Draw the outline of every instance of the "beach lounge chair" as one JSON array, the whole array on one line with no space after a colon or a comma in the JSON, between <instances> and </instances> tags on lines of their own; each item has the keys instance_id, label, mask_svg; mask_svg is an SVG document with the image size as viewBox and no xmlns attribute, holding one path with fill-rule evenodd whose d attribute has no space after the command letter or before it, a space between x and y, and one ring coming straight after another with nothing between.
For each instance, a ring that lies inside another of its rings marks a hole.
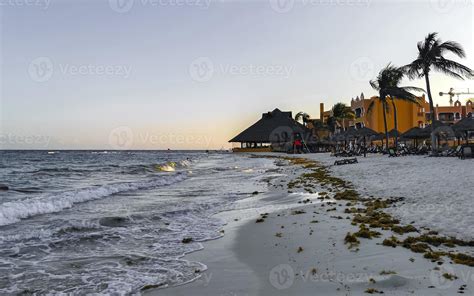
<instances>
[{"instance_id":1,"label":"beach lounge chair","mask_svg":"<svg viewBox=\"0 0 474 296\"><path fill-rule=\"evenodd\" d=\"M334 165L342 165L358 163L358 162L357 158L353 158L349 159L346 159L335 161Z\"/></svg>"},{"instance_id":2,"label":"beach lounge chair","mask_svg":"<svg viewBox=\"0 0 474 296\"><path fill-rule=\"evenodd\" d=\"M473 158L472 147L468 146L464 146L462 150L462 152L460 158L463 159L469 158Z\"/></svg>"},{"instance_id":3,"label":"beach lounge chair","mask_svg":"<svg viewBox=\"0 0 474 296\"><path fill-rule=\"evenodd\" d=\"M388 151L389 157L397 157L400 155L393 149L389 149Z\"/></svg>"},{"instance_id":4,"label":"beach lounge chair","mask_svg":"<svg viewBox=\"0 0 474 296\"><path fill-rule=\"evenodd\" d=\"M456 149L451 149L447 151L446 156L453 157L451 156L459 157L461 155L462 149L462 145L458 145Z\"/></svg>"}]
</instances>

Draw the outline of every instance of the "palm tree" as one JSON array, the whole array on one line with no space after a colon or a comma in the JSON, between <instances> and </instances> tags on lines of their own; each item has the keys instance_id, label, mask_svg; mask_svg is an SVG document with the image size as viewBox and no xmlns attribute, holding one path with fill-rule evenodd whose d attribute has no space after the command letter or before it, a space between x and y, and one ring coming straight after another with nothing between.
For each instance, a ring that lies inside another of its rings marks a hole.
<instances>
[{"instance_id":1,"label":"palm tree","mask_svg":"<svg viewBox=\"0 0 474 296\"><path fill-rule=\"evenodd\" d=\"M350 107L345 105L344 103L337 103L333 106L332 111L332 115L336 121L342 121L342 126L344 130L345 127L345 120L351 120L355 118L355 114Z\"/></svg>"},{"instance_id":2,"label":"palm tree","mask_svg":"<svg viewBox=\"0 0 474 296\"><path fill-rule=\"evenodd\" d=\"M310 115L304 112L298 112L295 116L295 120L298 121L302 120L304 126L307 126L307 124L310 118Z\"/></svg>"},{"instance_id":3,"label":"palm tree","mask_svg":"<svg viewBox=\"0 0 474 296\"><path fill-rule=\"evenodd\" d=\"M431 70L435 70L455 78L461 79L474 77L474 72L468 67L454 61L444 58L445 53L452 53L460 58L465 58L465 52L463 48L459 43L452 41L443 42L437 37L439 33L429 33L424 40L417 43L418 52L418 56L412 63L406 66L407 74L410 79L425 77L426 88L430 106L430 117L432 132L433 130L433 123L436 118L429 77ZM432 135L432 149L435 150L435 141L433 132Z\"/></svg>"},{"instance_id":4,"label":"palm tree","mask_svg":"<svg viewBox=\"0 0 474 296\"><path fill-rule=\"evenodd\" d=\"M375 80L370 81L370 85L379 92L379 96L377 99L381 104L383 109L384 129L386 138L387 148L389 140L387 121L386 114L389 109L388 101L391 101L394 108L396 109L394 101L397 100L402 100L414 103L419 104L417 97L409 91L425 91L419 88L410 86L406 87L401 87L400 84L405 74L404 69L393 66L389 63L386 67L381 70ZM376 100L373 100L368 107L368 112L370 112L374 107ZM397 121L396 110L394 110L394 119L395 129L397 129Z\"/></svg>"}]
</instances>

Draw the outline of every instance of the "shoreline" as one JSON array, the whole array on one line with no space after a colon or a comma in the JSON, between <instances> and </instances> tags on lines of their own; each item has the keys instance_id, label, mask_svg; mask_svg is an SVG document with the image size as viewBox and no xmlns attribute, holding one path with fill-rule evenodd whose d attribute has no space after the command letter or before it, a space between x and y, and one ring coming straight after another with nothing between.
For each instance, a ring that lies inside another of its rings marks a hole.
<instances>
[{"instance_id":1,"label":"shoreline","mask_svg":"<svg viewBox=\"0 0 474 296\"><path fill-rule=\"evenodd\" d=\"M349 248L344 239L347 233L355 233L361 227L351 222L355 214L346 211L355 205L343 200L327 199L319 194L327 189L318 184L311 189L306 186L304 190L315 191L319 199L301 200L304 205L289 209L279 209L263 216L263 223L256 223L255 217L226 225L224 238L204 243L205 249L191 255L190 259L205 263L209 267L200 280L181 286L155 290L149 294L156 295L301 295L313 294L315 290L322 295L362 295L382 293L386 295L452 295L465 292L469 295L472 288L471 267L447 262L443 264L427 260L424 255L399 246L392 248L381 244L394 233L380 229L380 237L372 239L360 238L357 248ZM318 154L310 158L317 161ZM304 154L295 157L307 158ZM445 274L455 276L448 279ZM287 183L293 181L287 178Z\"/></svg>"}]
</instances>

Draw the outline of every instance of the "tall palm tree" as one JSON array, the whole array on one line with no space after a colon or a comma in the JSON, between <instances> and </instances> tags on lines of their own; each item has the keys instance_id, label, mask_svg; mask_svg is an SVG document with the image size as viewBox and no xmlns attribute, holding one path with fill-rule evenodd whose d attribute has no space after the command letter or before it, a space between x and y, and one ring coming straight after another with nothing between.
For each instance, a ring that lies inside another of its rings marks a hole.
<instances>
[{"instance_id":1,"label":"tall palm tree","mask_svg":"<svg viewBox=\"0 0 474 296\"><path fill-rule=\"evenodd\" d=\"M406 68L408 77L412 79L417 78L425 78L426 88L430 106L430 117L432 132L433 130L433 123L436 118L430 83L429 75L432 70L438 71L452 77L461 79L474 77L474 73L470 68L452 60L447 59L443 56L447 53L451 53L461 58L465 58L465 52L462 46L458 42L450 41L442 42L438 37L438 33L429 33L424 40L417 43L418 52L418 56L413 62L405 67ZM435 150L435 141L433 132L432 135L432 149Z\"/></svg>"},{"instance_id":2,"label":"tall palm tree","mask_svg":"<svg viewBox=\"0 0 474 296\"><path fill-rule=\"evenodd\" d=\"M307 124L310 118L310 115L304 112L298 112L295 116L295 120L298 121L302 120L304 126L307 126Z\"/></svg>"},{"instance_id":3,"label":"tall palm tree","mask_svg":"<svg viewBox=\"0 0 474 296\"><path fill-rule=\"evenodd\" d=\"M386 138L387 148L388 148L389 139L387 121L386 113L389 111L389 102L391 101L394 108L396 109L394 100L402 100L414 103L419 104L417 97L410 91L425 91L419 88L410 86L405 87L399 86L405 74L404 68L399 68L394 66L389 63L386 67L381 70L375 80L370 81L370 85L379 92L379 96L377 99L381 104L383 109L384 129ZM368 108L368 112L371 112L374 107L376 101L373 99ZM397 127L396 110L394 111L395 130Z\"/></svg>"},{"instance_id":4,"label":"tall palm tree","mask_svg":"<svg viewBox=\"0 0 474 296\"><path fill-rule=\"evenodd\" d=\"M344 130L345 127L345 120L351 120L355 118L355 114L350 107L346 105L343 103L337 103L333 106L332 111L332 115L336 121L338 121L342 122L342 126Z\"/></svg>"}]
</instances>

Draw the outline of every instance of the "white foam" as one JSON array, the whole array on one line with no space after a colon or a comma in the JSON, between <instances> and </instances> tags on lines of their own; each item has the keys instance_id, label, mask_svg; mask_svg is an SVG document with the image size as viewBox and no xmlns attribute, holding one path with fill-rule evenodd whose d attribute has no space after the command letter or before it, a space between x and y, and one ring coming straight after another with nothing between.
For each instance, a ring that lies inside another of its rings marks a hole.
<instances>
[{"instance_id":1,"label":"white foam","mask_svg":"<svg viewBox=\"0 0 474 296\"><path fill-rule=\"evenodd\" d=\"M140 182L136 182L112 184L66 192L56 195L28 199L21 201L7 202L0 205L0 225L8 225L19 221L22 219L37 215L58 212L65 209L70 208L75 204L107 197L117 193L163 186L182 181L186 176L184 173L170 176L161 176L157 179Z\"/></svg>"}]
</instances>

